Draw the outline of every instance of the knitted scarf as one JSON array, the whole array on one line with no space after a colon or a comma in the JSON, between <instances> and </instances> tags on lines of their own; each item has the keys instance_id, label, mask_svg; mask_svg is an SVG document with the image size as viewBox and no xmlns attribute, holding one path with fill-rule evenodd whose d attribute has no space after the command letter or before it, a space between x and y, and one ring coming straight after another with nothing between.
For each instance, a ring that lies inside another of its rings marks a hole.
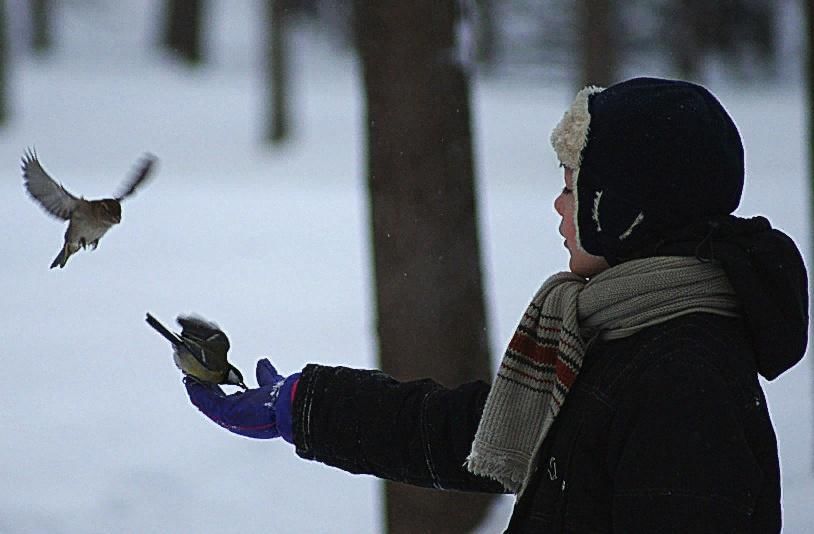
<instances>
[{"instance_id":1,"label":"knitted scarf","mask_svg":"<svg viewBox=\"0 0 814 534\"><path fill-rule=\"evenodd\" d=\"M723 269L716 262L705 262L689 257L652 257L623 263L606 270L588 281L577 275L565 272L554 275L544 282L525 312L507 348L486 402L483 413L466 465L469 472L498 480L509 491L519 494L525 489L532 470L532 461L579 374L588 344L595 338L616 339L632 335L645 328L689 313L704 312L727 316L738 316L738 302Z\"/></svg>"}]
</instances>

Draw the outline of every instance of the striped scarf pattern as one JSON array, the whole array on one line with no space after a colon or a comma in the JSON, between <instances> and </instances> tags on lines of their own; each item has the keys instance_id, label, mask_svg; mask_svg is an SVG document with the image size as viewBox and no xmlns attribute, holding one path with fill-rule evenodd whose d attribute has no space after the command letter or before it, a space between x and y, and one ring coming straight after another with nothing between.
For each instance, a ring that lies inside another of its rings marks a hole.
<instances>
[{"instance_id":1,"label":"striped scarf pattern","mask_svg":"<svg viewBox=\"0 0 814 534\"><path fill-rule=\"evenodd\" d=\"M507 348L485 405L483 414L466 465L471 473L499 480L510 492L522 493L531 472L532 461L580 372L589 340L596 336L606 339L616 339L634 334L642 329L688 313L703 312L738 317L738 302L722 268L718 264L685 257L658 257L626 262L605 271L589 281L572 273L557 273L545 281L527 308Z\"/></svg>"}]
</instances>

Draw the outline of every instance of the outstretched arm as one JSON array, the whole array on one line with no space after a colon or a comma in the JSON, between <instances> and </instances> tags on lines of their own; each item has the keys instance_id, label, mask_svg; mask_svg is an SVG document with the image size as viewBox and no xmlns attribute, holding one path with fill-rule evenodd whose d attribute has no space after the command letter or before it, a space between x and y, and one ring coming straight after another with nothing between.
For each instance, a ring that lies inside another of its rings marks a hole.
<instances>
[{"instance_id":1,"label":"outstretched arm","mask_svg":"<svg viewBox=\"0 0 814 534\"><path fill-rule=\"evenodd\" d=\"M473 475L467 471L464 465L482 413L489 386L482 382L469 383L454 389L448 389L430 380L400 382L379 371L308 365L302 372L293 406L294 442L301 457L314 460L354 473L368 474L395 481L426 487L497 493L506 492L498 482Z\"/></svg>"}]
</instances>

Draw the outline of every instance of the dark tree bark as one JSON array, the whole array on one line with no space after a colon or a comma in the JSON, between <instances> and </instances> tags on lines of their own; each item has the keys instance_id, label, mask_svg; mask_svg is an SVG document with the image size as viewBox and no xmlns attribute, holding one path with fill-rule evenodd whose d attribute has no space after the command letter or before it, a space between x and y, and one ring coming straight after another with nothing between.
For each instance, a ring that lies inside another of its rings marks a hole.
<instances>
[{"instance_id":1,"label":"dark tree bark","mask_svg":"<svg viewBox=\"0 0 814 534\"><path fill-rule=\"evenodd\" d=\"M681 78L688 80L698 80L700 76L701 65L705 54L704 50L707 46L702 29L705 16L704 3L696 0L685 0L678 2L673 2L670 6L670 13L664 13L664 22L667 32L671 58Z\"/></svg>"},{"instance_id":2,"label":"dark tree bark","mask_svg":"<svg viewBox=\"0 0 814 534\"><path fill-rule=\"evenodd\" d=\"M477 58L480 64L488 70L494 68L497 60L498 46L498 32L497 7L494 0L475 0L475 4L477 9Z\"/></svg>"},{"instance_id":3,"label":"dark tree bark","mask_svg":"<svg viewBox=\"0 0 814 534\"><path fill-rule=\"evenodd\" d=\"M268 31L266 35L266 84L267 92L265 136L266 141L276 144L286 141L289 136L289 109L288 105L289 85L289 70L287 50L287 37L286 33L288 24L287 0L266 0L265 5Z\"/></svg>"},{"instance_id":4,"label":"dark tree bark","mask_svg":"<svg viewBox=\"0 0 814 534\"><path fill-rule=\"evenodd\" d=\"M459 12L456 0L417 0L410 2L359 0L355 1L357 37L362 61L366 99L368 181L375 280L378 346L381 369L401 380L431 377L447 385L491 377L477 221L468 82L463 67L456 61L455 23ZM388 533L442 532L468 532L482 520L493 497L422 489L394 483L385 483L386 519Z\"/></svg>"},{"instance_id":5,"label":"dark tree bark","mask_svg":"<svg viewBox=\"0 0 814 534\"><path fill-rule=\"evenodd\" d=\"M33 50L38 53L45 53L50 51L52 45L51 32L51 12L53 5L51 0L30 0L31 32L31 45Z\"/></svg>"},{"instance_id":6,"label":"dark tree bark","mask_svg":"<svg viewBox=\"0 0 814 534\"><path fill-rule=\"evenodd\" d=\"M617 72L618 50L617 41L614 37L619 32L619 24L615 0L578 0L578 33L581 39L581 67L579 88L589 85L609 86L616 81Z\"/></svg>"},{"instance_id":7,"label":"dark tree bark","mask_svg":"<svg viewBox=\"0 0 814 534\"><path fill-rule=\"evenodd\" d=\"M9 112L8 95L8 83L9 77L8 73L9 67L9 49L7 23L8 24L5 0L0 0L0 126L4 126L8 121Z\"/></svg>"},{"instance_id":8,"label":"dark tree bark","mask_svg":"<svg viewBox=\"0 0 814 534\"><path fill-rule=\"evenodd\" d=\"M191 65L196 65L201 63L203 59L202 30L205 4L205 0L167 0L166 7L162 42L165 47Z\"/></svg>"},{"instance_id":9,"label":"dark tree bark","mask_svg":"<svg viewBox=\"0 0 814 534\"><path fill-rule=\"evenodd\" d=\"M806 85L807 131L809 190L809 200L810 206L814 206L814 0L804 0L803 6L805 21L805 61L804 65ZM810 222L814 220L814 208L809 214ZM812 471L814 471L814 450L812 450ZM814 240L808 244L814 249Z\"/></svg>"},{"instance_id":10,"label":"dark tree bark","mask_svg":"<svg viewBox=\"0 0 814 534\"><path fill-rule=\"evenodd\" d=\"M776 4L768 0L728 0L724 2L710 2L706 0L672 0L664 6L661 37L663 36L671 59L681 77L690 80L702 78L702 66L708 55L715 53L724 56L728 66L738 73L758 67L770 74L774 69L775 59L775 32Z\"/></svg>"}]
</instances>

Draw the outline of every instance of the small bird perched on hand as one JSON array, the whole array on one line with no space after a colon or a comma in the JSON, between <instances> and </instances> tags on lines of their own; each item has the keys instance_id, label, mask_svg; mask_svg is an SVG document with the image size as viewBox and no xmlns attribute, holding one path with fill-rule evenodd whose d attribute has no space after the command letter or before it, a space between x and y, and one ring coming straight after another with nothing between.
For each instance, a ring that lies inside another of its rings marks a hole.
<instances>
[{"instance_id":1,"label":"small bird perched on hand","mask_svg":"<svg viewBox=\"0 0 814 534\"><path fill-rule=\"evenodd\" d=\"M64 238L64 245L50 267L64 267L69 257L81 248L86 248L89 244L94 250L98 245L99 239L114 225L121 222L121 201L133 194L136 190L149 176L156 159L152 154L145 154L130 177L123 185L122 192L113 198L94 200L87 200L82 197L77 197L70 193L60 184L53 180L41 165L36 154L32 149L27 149L22 159L22 171L28 193L51 215L69 222Z\"/></svg>"},{"instance_id":2,"label":"small bird perched on hand","mask_svg":"<svg viewBox=\"0 0 814 534\"><path fill-rule=\"evenodd\" d=\"M230 347L230 343L225 333L214 323L194 315L178 316L176 320L183 330L180 335L172 332L147 312L145 320L174 346L174 363L185 375L205 384L218 384L235 385L247 390L242 373L227 360L227 353Z\"/></svg>"}]
</instances>

